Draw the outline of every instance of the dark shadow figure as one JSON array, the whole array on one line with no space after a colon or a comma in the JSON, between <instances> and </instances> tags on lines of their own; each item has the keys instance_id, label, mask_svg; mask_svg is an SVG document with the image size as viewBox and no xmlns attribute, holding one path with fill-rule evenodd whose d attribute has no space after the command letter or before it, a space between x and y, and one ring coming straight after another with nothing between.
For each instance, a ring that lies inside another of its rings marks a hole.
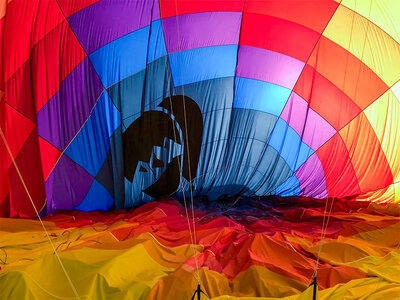
<instances>
[{"instance_id":1,"label":"dark shadow figure","mask_svg":"<svg viewBox=\"0 0 400 300\"><path fill-rule=\"evenodd\" d=\"M178 189L180 180L179 163L182 167L182 176L190 183L196 175L201 148L203 128L203 120L200 108L194 100L186 96L179 95L164 99L158 106L165 109L173 115L182 132L184 150L183 155L174 157L160 177L151 185L142 191L148 195L155 198L172 194ZM132 123L123 134L124 162L124 175L131 183L133 181L137 167L140 161L145 162L150 162L153 152L153 147L158 146L163 147L165 139L169 139L177 143L182 145L179 132L177 127L174 128L174 121L169 114L161 111L147 111ZM153 167L163 167L164 162L153 158ZM141 167L140 172L145 172L145 169Z\"/></svg>"}]
</instances>

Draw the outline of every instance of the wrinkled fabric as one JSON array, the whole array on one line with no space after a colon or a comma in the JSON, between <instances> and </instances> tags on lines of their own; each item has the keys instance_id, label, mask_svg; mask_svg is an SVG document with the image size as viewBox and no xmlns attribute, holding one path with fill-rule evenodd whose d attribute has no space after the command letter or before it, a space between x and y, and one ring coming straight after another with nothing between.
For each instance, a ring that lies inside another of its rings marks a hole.
<instances>
[{"instance_id":1,"label":"wrinkled fabric","mask_svg":"<svg viewBox=\"0 0 400 300\"><path fill-rule=\"evenodd\" d=\"M0 142L0 216L31 217L36 215L33 205L43 216L59 210L107 210L137 207L163 196L172 196L179 200L191 196L215 200L238 196L299 196L323 199L330 197L356 199L390 204L400 200L400 43L400 6L396 1L382 0L371 1L329 0L303 1L236 0L228 1L101 0L73 1L11 0L0 3L0 124L7 146ZM27 195L24 185L30 193L33 204Z\"/></svg>"},{"instance_id":2,"label":"wrinkled fabric","mask_svg":"<svg viewBox=\"0 0 400 300\"><path fill-rule=\"evenodd\" d=\"M98 212L62 212L46 217L44 224L65 268L81 299L190 299L197 285L197 270L200 277L202 288L212 299L278 299L310 299L310 286L318 255L320 259L317 270L318 299L396 299L400 291L400 223L398 206L387 207L360 202L336 199L326 210L324 201L289 198L275 205L273 199L250 200L241 198L234 204L201 203L195 207L196 243L192 244L185 209L182 204L172 199L152 202L132 211ZM72 290L39 222L35 220L2 218L1 223L0 250L0 299L39 299L74 298ZM320 240L324 215L330 217L324 238ZM189 209L189 223L192 214Z\"/></svg>"}]
</instances>

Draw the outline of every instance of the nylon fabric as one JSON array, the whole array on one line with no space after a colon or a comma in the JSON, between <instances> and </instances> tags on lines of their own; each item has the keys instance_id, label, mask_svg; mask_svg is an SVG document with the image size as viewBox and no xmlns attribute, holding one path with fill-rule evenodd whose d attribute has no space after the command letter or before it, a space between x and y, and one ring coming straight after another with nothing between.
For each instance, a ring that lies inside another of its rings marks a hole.
<instances>
[{"instance_id":1,"label":"nylon fabric","mask_svg":"<svg viewBox=\"0 0 400 300\"><path fill-rule=\"evenodd\" d=\"M233 205L197 204L195 213L197 241L196 250L203 290L213 299L309 299L311 277L319 248L322 241L318 281L318 299L359 299L365 297L373 299L394 299L399 294L400 230L398 205L384 207L377 204L344 200L335 200L324 240L320 240L321 227L325 203L321 201L287 198L286 203L277 207L269 198L256 201L242 198ZM159 202L152 202L132 211L58 213L45 218L44 223L81 299L106 298L133 299L185 299L191 297L197 284L194 274L196 269L184 207L177 200L166 199ZM74 297L69 286L38 221L25 219L3 219L1 221L0 250L0 298L5 299L70 299Z\"/></svg>"},{"instance_id":2,"label":"nylon fabric","mask_svg":"<svg viewBox=\"0 0 400 300\"><path fill-rule=\"evenodd\" d=\"M393 1L320 1L308 2L250 1L206 2L164 1L115 2L106 0L83 3L72 1L43 2L34 0L22 8L21 1L8 2L2 6L1 37L3 58L1 77L1 125L13 154L26 174L27 185L35 187L34 200L47 214L60 209L132 208L156 199L155 195L173 195L179 199L192 188L195 197L207 197L212 200L236 196L272 196L347 197L379 202L397 202L395 193L399 175L396 123L398 94L400 54L395 18L398 7ZM26 197L17 196L11 163L1 145L3 163L1 193L2 216L33 216L18 207L25 207ZM80 206L89 191L98 195L106 188L114 204L97 204ZM178 130L177 141L171 136L160 137L157 143L150 137L173 123ZM128 152L127 140L147 144L142 153ZM178 160L187 176L189 166L195 174L179 183ZM147 141L134 141L128 130L133 125ZM183 98L171 107L166 103L169 95ZM68 170L79 175L79 183L69 180ZM36 153L36 164L27 161L27 153ZM179 117L183 101L190 109ZM98 110L105 100L108 104L100 117ZM184 122L187 118L197 121L188 128ZM15 27L16 13L24 20ZM60 191L66 191L71 198L66 200ZM128 166L128 161L138 162ZM92 184L104 186L91 188Z\"/></svg>"}]
</instances>

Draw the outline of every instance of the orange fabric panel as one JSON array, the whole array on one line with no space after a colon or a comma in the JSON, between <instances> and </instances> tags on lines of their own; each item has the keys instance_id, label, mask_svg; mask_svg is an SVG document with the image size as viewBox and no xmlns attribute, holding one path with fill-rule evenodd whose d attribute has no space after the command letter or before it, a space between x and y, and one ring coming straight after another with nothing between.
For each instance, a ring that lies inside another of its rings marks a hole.
<instances>
[{"instance_id":1,"label":"orange fabric panel","mask_svg":"<svg viewBox=\"0 0 400 300\"><path fill-rule=\"evenodd\" d=\"M362 193L378 190L387 186L393 183L393 178L389 164L373 129L364 113L362 113L339 132L345 144L354 167L355 172L358 179L358 183Z\"/></svg>"},{"instance_id":2,"label":"orange fabric panel","mask_svg":"<svg viewBox=\"0 0 400 300\"><path fill-rule=\"evenodd\" d=\"M326 183L328 195L330 197L341 197L351 195L357 195L361 192L358 186L358 181L346 147L340 135L337 133L326 143L320 148L316 152L324 169Z\"/></svg>"},{"instance_id":3,"label":"orange fabric panel","mask_svg":"<svg viewBox=\"0 0 400 300\"><path fill-rule=\"evenodd\" d=\"M352 119L361 112L360 108L345 94L338 88L309 65L306 65L297 82L294 88L294 91L309 103L310 107L319 114L333 126L336 130L340 130L342 128Z\"/></svg>"},{"instance_id":4,"label":"orange fabric panel","mask_svg":"<svg viewBox=\"0 0 400 300\"><path fill-rule=\"evenodd\" d=\"M334 42L325 37L321 37L319 42L308 62L308 64L312 66L323 76L341 90L358 105L361 109L365 109L369 105L381 95L389 88L369 67L352 54Z\"/></svg>"}]
</instances>

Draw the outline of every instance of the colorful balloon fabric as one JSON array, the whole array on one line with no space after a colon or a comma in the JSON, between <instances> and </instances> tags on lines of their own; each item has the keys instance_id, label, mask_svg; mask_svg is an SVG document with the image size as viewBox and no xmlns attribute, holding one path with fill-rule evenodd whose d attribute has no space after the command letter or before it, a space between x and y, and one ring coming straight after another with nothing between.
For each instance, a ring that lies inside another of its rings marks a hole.
<instances>
[{"instance_id":1,"label":"colorful balloon fabric","mask_svg":"<svg viewBox=\"0 0 400 300\"><path fill-rule=\"evenodd\" d=\"M399 202L400 158L400 86L399 3L395 1L154 1L74 1L70 0L42 1L3 1L1 13L2 54L1 77L1 127L20 172L38 210L44 214L60 209L103 210L135 207L166 195L182 198L182 189L189 195L191 185L193 195L214 200L235 195L266 196L346 197L381 202ZM1 215L27 217L36 215L6 148L1 144Z\"/></svg>"},{"instance_id":2,"label":"colorful balloon fabric","mask_svg":"<svg viewBox=\"0 0 400 300\"><path fill-rule=\"evenodd\" d=\"M320 250L320 260L318 270L318 299L328 300L357 299L398 299L400 294L400 237L399 206L394 204L383 207L377 204L336 199L328 202L332 209L328 228L321 247L321 225L326 214L325 201L308 199L266 199L254 200L243 198L234 203L222 204L214 202L195 205L196 232L197 242L193 250L184 207L175 200L154 201L132 211L98 212L65 212L46 217L44 223L80 299L190 299L196 288L196 259L203 289L211 299L238 299L242 300L271 299L313 300L308 287L311 282L317 255ZM3 249L0 253L0 299L76 299L68 281L39 222L31 220L3 218L1 222L0 243Z\"/></svg>"},{"instance_id":3,"label":"colorful balloon fabric","mask_svg":"<svg viewBox=\"0 0 400 300\"><path fill-rule=\"evenodd\" d=\"M309 285L316 271L320 299L396 299L399 291L400 112L400 1L394 0L72 0L0 0L0 299L37 299L190 299L199 279L208 295L216 299L249 299L253 297L309 299L313 291ZM44 229L36 218L44 217Z\"/></svg>"}]
</instances>

